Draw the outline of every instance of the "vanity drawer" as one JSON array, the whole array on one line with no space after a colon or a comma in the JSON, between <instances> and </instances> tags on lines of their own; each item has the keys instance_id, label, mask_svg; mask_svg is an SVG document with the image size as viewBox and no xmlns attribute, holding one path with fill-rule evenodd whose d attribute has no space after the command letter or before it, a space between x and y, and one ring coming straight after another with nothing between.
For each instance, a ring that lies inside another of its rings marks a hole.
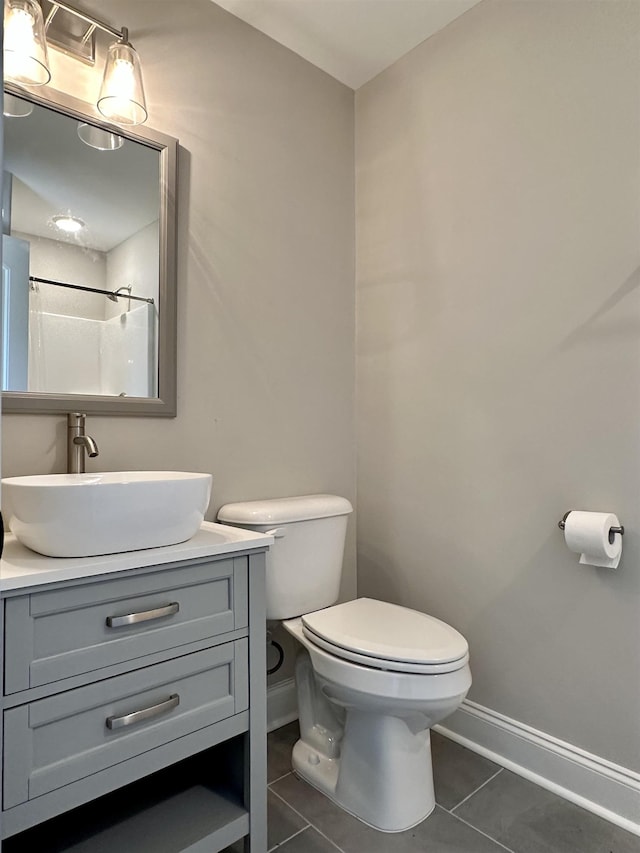
<instances>
[{"instance_id":1,"label":"vanity drawer","mask_svg":"<svg viewBox=\"0 0 640 853\"><path fill-rule=\"evenodd\" d=\"M4 809L10 808L76 781L245 710L248 706L247 639L241 639L56 695L5 711Z\"/></svg>"},{"instance_id":2,"label":"vanity drawer","mask_svg":"<svg viewBox=\"0 0 640 853\"><path fill-rule=\"evenodd\" d=\"M98 670L102 668L212 637L247 626L247 557L238 557L217 561L209 561L184 567L134 575L9 598L5 601L5 693L9 694Z\"/></svg>"}]
</instances>

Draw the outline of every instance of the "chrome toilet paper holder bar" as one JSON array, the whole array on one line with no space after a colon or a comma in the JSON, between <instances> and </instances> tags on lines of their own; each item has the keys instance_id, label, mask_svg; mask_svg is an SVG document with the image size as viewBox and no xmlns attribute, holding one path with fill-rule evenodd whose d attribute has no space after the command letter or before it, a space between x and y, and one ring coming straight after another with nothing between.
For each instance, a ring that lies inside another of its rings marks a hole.
<instances>
[{"instance_id":1,"label":"chrome toilet paper holder bar","mask_svg":"<svg viewBox=\"0 0 640 853\"><path fill-rule=\"evenodd\" d=\"M616 533L620 534L621 536L624 535L624 526L612 526L609 531L609 540L610 544L613 544L614 537ZM564 531L567 517L572 511L571 509L565 513L563 517L558 523L559 528Z\"/></svg>"}]
</instances>

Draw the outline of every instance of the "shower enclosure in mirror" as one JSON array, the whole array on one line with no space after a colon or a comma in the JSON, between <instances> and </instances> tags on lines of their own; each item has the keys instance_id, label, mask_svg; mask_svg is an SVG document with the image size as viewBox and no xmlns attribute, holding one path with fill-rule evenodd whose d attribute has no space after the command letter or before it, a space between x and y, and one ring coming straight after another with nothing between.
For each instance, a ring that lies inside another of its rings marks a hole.
<instances>
[{"instance_id":1,"label":"shower enclosure in mirror","mask_svg":"<svg viewBox=\"0 0 640 853\"><path fill-rule=\"evenodd\" d=\"M28 95L13 87L5 89L5 141L3 186L2 373L3 407L4 411L63 412L71 409L99 413L175 415L175 250L176 140L143 128L132 133L100 122L90 106L56 92L54 100Z\"/></svg>"}]
</instances>

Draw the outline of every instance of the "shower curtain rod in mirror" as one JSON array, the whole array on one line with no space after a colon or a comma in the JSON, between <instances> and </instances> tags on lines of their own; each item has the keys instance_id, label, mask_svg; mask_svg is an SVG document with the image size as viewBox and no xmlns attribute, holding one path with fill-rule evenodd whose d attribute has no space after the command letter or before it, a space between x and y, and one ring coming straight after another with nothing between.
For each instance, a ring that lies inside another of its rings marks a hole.
<instances>
[{"instance_id":1,"label":"shower curtain rod in mirror","mask_svg":"<svg viewBox=\"0 0 640 853\"><path fill-rule=\"evenodd\" d=\"M117 301L118 298L124 298L143 302L154 305L154 299L132 295L125 293L100 289L87 286L77 285L59 281L46 279L38 277L30 276L29 281L35 283L40 283L88 292L101 294L106 296L112 301Z\"/></svg>"}]
</instances>

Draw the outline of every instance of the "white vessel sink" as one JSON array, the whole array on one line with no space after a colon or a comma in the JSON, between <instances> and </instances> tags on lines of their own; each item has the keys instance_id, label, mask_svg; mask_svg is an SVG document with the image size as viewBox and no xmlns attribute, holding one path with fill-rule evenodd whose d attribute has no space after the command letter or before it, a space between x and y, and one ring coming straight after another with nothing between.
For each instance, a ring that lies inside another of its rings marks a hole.
<instances>
[{"instance_id":1,"label":"white vessel sink","mask_svg":"<svg viewBox=\"0 0 640 853\"><path fill-rule=\"evenodd\" d=\"M20 542L36 552L52 557L81 557L123 552L176 544L190 539L200 527L209 502L212 478L210 474L154 471L129 471L91 474L57 474L2 478L2 509L5 522Z\"/></svg>"}]
</instances>

